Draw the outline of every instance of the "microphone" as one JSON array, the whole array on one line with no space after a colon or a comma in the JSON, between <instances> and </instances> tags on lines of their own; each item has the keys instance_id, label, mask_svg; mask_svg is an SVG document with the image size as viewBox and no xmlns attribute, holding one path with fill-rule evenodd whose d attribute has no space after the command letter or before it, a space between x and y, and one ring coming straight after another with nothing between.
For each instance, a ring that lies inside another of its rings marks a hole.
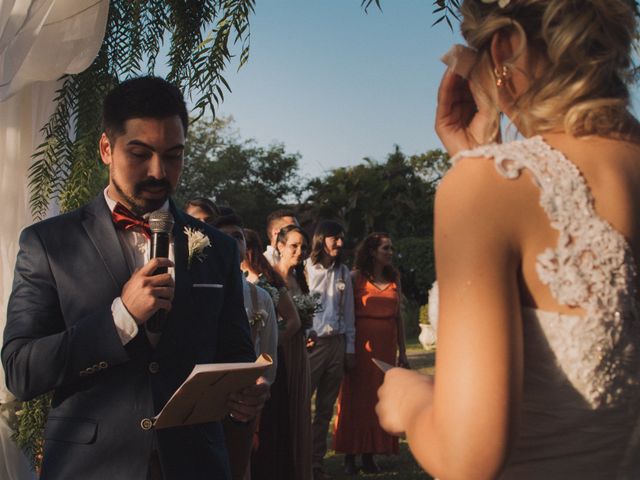
<instances>
[{"instance_id":1,"label":"microphone","mask_svg":"<svg viewBox=\"0 0 640 480\"><path fill-rule=\"evenodd\" d=\"M150 248L150 259L159 257L168 258L169 253L170 235L174 225L174 220L172 214L168 211L156 210L149 215L149 224L151 232ZM167 313L165 310L158 310L146 323L147 330L152 333L161 333L165 324ZM153 275L167 273L167 267L157 268Z\"/></svg>"}]
</instances>

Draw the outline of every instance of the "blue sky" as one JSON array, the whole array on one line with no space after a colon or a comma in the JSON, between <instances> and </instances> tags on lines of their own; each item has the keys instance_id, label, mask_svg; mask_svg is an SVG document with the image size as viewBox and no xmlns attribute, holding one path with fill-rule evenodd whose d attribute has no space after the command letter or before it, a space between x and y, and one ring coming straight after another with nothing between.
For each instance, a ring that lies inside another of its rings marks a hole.
<instances>
[{"instance_id":1,"label":"blue sky","mask_svg":"<svg viewBox=\"0 0 640 480\"><path fill-rule=\"evenodd\" d=\"M251 50L249 62L237 73L235 64L225 75L233 91L227 94L218 111L218 115L233 116L242 139L254 138L262 146L277 142L284 143L288 152L301 154L300 172L308 177L321 175L333 168L358 164L366 156L382 162L397 143L407 155L441 147L433 129L437 87L445 68L438 58L454 43L462 43L461 37L442 23L433 27L432 0L382 0L382 13L373 6L366 15L360 7L361 0L259 0L251 24ZM635 88L634 99L637 104L638 92Z\"/></svg>"},{"instance_id":2,"label":"blue sky","mask_svg":"<svg viewBox=\"0 0 640 480\"><path fill-rule=\"evenodd\" d=\"M407 155L440 147L433 130L436 91L444 68L438 57L460 38L442 24L433 27L432 2L428 0L382 0L382 13L374 7L366 15L360 7L360 0L265 0L257 2L256 12L251 21L251 50L249 62L236 74L236 65L225 75L232 89L218 110L218 115L232 115L242 138L255 138L260 146L282 141L288 151L301 153L301 172L308 176L317 176L333 168L360 163L364 156L383 161L397 143Z\"/></svg>"}]
</instances>

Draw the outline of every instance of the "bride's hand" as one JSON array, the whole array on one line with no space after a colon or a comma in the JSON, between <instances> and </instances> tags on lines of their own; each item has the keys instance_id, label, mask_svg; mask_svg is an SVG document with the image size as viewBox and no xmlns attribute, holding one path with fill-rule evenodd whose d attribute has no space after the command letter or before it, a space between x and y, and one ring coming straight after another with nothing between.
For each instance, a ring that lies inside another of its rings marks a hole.
<instances>
[{"instance_id":1,"label":"bride's hand","mask_svg":"<svg viewBox=\"0 0 640 480\"><path fill-rule=\"evenodd\" d=\"M433 378L414 371L401 368L392 368L386 372L382 386L378 390L378 402L376 410L381 426L388 432L395 435L402 435L406 430L408 425L413 422L423 408L429 408L432 402Z\"/></svg>"},{"instance_id":2,"label":"bride's hand","mask_svg":"<svg viewBox=\"0 0 640 480\"><path fill-rule=\"evenodd\" d=\"M486 101L481 101L479 96L473 90L469 81L457 74L449 67L442 78L438 93L438 102L435 127L436 132L451 157L460 151L474 148L483 143L486 130L496 112Z\"/></svg>"}]
</instances>

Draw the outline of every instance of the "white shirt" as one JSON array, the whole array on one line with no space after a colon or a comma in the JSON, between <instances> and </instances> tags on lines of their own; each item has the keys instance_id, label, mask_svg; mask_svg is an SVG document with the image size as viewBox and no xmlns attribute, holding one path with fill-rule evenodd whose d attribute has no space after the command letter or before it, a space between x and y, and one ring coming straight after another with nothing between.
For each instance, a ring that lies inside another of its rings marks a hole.
<instances>
[{"instance_id":1,"label":"white shirt","mask_svg":"<svg viewBox=\"0 0 640 480\"><path fill-rule=\"evenodd\" d=\"M149 261L149 239L142 233L132 230L128 230L116 229L127 263L132 272L136 269L141 267ZM133 339L137 335L139 328L135 320L123 304L121 297L116 297L112 303L111 308L115 326L123 346ZM107 195L108 187L104 191L104 197L109 208L112 212L118 203ZM160 334L147 332L148 337L151 343L155 345L159 341ZM169 259L173 261L174 257L173 240L171 238L169 248ZM159 210L168 211L169 207L168 199ZM174 269L170 268L169 273L174 276Z\"/></svg>"},{"instance_id":2,"label":"white shirt","mask_svg":"<svg viewBox=\"0 0 640 480\"><path fill-rule=\"evenodd\" d=\"M254 347L257 355L264 353L270 356L274 363L267 369L263 375L270 385L274 382L276 376L277 364L277 342L278 334L277 319L273 302L268 292L260 287L250 284L243 276L243 289L244 303L248 318L250 323L258 311L262 316L262 321L259 321L255 326L251 326L252 332L256 332L254 343ZM256 304L254 304L251 289L255 287L256 291Z\"/></svg>"},{"instance_id":3,"label":"white shirt","mask_svg":"<svg viewBox=\"0 0 640 480\"><path fill-rule=\"evenodd\" d=\"M319 293L322 310L314 315L313 322L313 328L320 337L342 334L346 336L346 353L355 353L355 321L353 288L349 268L343 264L337 266L333 264L327 269L321 263L313 264L309 258L305 263L306 278L311 293Z\"/></svg>"},{"instance_id":4,"label":"white shirt","mask_svg":"<svg viewBox=\"0 0 640 480\"><path fill-rule=\"evenodd\" d=\"M268 245L265 250L264 255L272 266L275 266L280 260L280 255L277 249L270 245Z\"/></svg>"}]
</instances>

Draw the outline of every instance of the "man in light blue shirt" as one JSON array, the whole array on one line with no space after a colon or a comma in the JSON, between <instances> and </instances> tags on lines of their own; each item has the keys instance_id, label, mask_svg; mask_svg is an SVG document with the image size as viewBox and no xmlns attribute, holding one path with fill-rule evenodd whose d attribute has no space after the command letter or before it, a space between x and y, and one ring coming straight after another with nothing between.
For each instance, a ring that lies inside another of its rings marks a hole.
<instances>
[{"instance_id":1,"label":"man in light blue shirt","mask_svg":"<svg viewBox=\"0 0 640 480\"><path fill-rule=\"evenodd\" d=\"M344 228L334 221L323 221L317 227L314 234L310 258L306 262L306 272L310 293L319 293L322 310L314 315L313 328L318 335L317 339L309 344L309 354L311 374L311 394L316 391L315 414L313 421L313 468L314 480L321 480L326 478L321 465L327 449L326 440L329 424L344 372L353 368L355 364L355 323L353 290L349 268L341 262L341 253L344 243Z\"/></svg>"}]
</instances>

